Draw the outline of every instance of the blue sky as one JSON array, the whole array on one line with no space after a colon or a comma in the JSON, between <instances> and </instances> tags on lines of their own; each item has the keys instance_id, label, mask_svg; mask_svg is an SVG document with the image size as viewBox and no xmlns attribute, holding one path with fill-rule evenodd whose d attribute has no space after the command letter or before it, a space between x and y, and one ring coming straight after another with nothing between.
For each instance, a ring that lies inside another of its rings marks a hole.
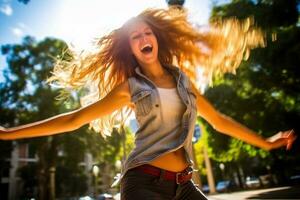
<instances>
[{"instance_id":1,"label":"blue sky","mask_svg":"<svg viewBox=\"0 0 300 200\"><path fill-rule=\"evenodd\" d=\"M84 48L89 45L93 37L101 35L113 29L118 27L131 17L136 15L146 8L153 7L167 8L166 0L32 0L26 5L15 0L0 0L0 45L7 44L20 43L23 37L27 35L33 36L39 40L49 36L59 38L75 45L79 48ZM186 0L185 6L189 11L191 21L198 24L206 24L209 17L211 4L211 0ZM0 56L0 82L3 80L2 73L6 65L4 56Z\"/></svg>"}]
</instances>

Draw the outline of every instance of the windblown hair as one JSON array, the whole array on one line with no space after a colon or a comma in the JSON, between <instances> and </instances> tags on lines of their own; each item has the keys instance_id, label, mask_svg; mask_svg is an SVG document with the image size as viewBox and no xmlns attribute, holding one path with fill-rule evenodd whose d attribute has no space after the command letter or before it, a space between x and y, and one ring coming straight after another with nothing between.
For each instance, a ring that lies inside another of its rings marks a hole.
<instances>
[{"instance_id":1,"label":"windblown hair","mask_svg":"<svg viewBox=\"0 0 300 200\"><path fill-rule=\"evenodd\" d=\"M88 88L88 94L83 97L81 102L83 106L94 102L104 97L114 88L135 74L134 69L139 65L131 52L128 36L128 29L135 24L138 20L142 20L149 25L157 39L158 43L158 58L162 65L175 65L182 69L190 78L194 83L196 76L196 68L201 67L205 70L210 80L214 75L221 74L228 72L235 72L241 61L249 56L249 50L259 45L263 46L264 42L263 35L259 29L254 28L252 19L246 19L243 23L235 19L230 19L225 21L219 20L213 22L208 26L193 26L187 19L187 14L185 10L172 7L168 9L148 9L128 21L121 27L98 39L95 44L96 48L93 52L82 52L79 54L73 53L70 61L59 60L54 68L53 75L48 81L54 83L67 90L80 90L84 88ZM123 123L127 118L130 108L123 108L106 117L91 122L90 127L97 131L101 131L102 136L109 135L113 127L118 124Z\"/></svg>"}]
</instances>

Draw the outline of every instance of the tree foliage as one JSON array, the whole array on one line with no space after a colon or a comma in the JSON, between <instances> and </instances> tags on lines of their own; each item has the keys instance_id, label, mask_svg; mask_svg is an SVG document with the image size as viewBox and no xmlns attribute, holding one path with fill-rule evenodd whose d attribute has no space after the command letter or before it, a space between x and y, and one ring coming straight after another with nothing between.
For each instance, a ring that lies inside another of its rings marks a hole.
<instances>
[{"instance_id":1,"label":"tree foliage","mask_svg":"<svg viewBox=\"0 0 300 200\"><path fill-rule=\"evenodd\" d=\"M51 38L47 38L39 42L32 37L24 37L22 44L2 45L2 54L6 56L8 66L4 72L5 82L1 83L0 89L1 97L1 124L11 127L44 119L55 115L66 110L63 102L55 101L55 97L58 95L58 91L51 88L46 82L47 77L50 76L50 71L52 70L55 59L59 56L64 55L64 59L68 59L67 55L62 53L67 49L67 45L63 41ZM35 174L31 177L35 177L38 184L39 198L43 199L47 199L49 191L48 187L49 175L49 168L57 166L58 156L58 150L62 147L67 148L75 143L78 147L80 144L80 137L73 135L73 139L65 140L60 139L60 136L54 137L44 137L21 140L17 141L27 143L35 150L39 158L35 168L26 168L31 169L36 169ZM80 155L84 153L84 148L78 148L75 153L73 145L73 152L81 159ZM21 174L25 177L25 172L31 173L33 171L24 169ZM77 164L71 167L76 168ZM78 159L73 160L78 162Z\"/></svg>"},{"instance_id":2,"label":"tree foliage","mask_svg":"<svg viewBox=\"0 0 300 200\"><path fill-rule=\"evenodd\" d=\"M235 0L225 4L215 4L212 11L211 19L235 17L242 19L250 16L254 16L256 24L266 32L267 43L267 47L254 50L250 56L249 60L242 63L237 72L237 75L226 74L223 78L215 81L214 86L210 88L206 91L205 95L214 105L219 110L235 119L250 128L256 131L264 137L268 137L281 130L287 130L292 128L299 133L300 109L300 72L299 68L300 58L300 40L299 15L299 0L262 0L258 1L250 0ZM297 164L299 161L293 152L297 150L297 143L290 153L283 150L274 150L271 154L237 140L228 137L218 133L208 126L209 135L207 140L210 147L209 152L213 159L221 162L240 161L246 157L253 157L268 158L270 164L280 161L282 163L293 160Z\"/></svg>"},{"instance_id":3,"label":"tree foliage","mask_svg":"<svg viewBox=\"0 0 300 200\"><path fill-rule=\"evenodd\" d=\"M52 88L46 83L47 78L51 75L51 71L57 58L66 60L71 58L68 53L67 45L63 41L52 38L46 38L41 41L37 41L32 37L26 36L21 44L12 44L1 46L2 54L6 56L8 66L4 72L5 81L1 83L0 88L1 100L0 105L1 119L0 123L5 126L11 127L29 123L47 118L69 110L73 110L80 107L79 100L79 94L72 94L67 101L59 101L55 98L59 96L59 90ZM49 199L49 172L50 168L56 168L56 197L73 196L78 196L84 194L87 188L87 174L84 174L84 169L79 165L84 159L85 154L88 152L93 155L95 163L101 165L109 165L111 170L109 173L111 180L117 171L115 165L116 161L122 159L124 149L122 145L123 136L115 129L112 137L102 138L100 134L91 132L87 127L83 127L70 134L61 134L53 136L19 140L17 142L24 143L28 143L38 156L38 163L28 165L19 170L19 176L23 178L24 184L24 192L29 194L34 186L38 187L39 194L38 199ZM4 144L0 147L4 157L0 157L1 163L9 156L11 148L10 142L0 142ZM131 150L133 143L133 137L130 131L126 129L127 143L126 153ZM23 194L24 199L27 194Z\"/></svg>"}]
</instances>

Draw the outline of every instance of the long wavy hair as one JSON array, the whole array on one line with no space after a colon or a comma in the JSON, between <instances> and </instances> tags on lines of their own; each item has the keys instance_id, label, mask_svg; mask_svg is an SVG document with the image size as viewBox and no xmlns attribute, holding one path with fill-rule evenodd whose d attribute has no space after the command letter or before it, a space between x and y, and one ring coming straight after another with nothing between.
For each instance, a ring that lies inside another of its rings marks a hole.
<instances>
[{"instance_id":1,"label":"long wavy hair","mask_svg":"<svg viewBox=\"0 0 300 200\"><path fill-rule=\"evenodd\" d=\"M72 58L68 61L62 60L58 60L54 68L52 76L48 81L57 85L67 91L85 89L85 94L81 99L81 104L84 106L103 98L114 88L135 74L134 69L139 65L131 52L128 36L128 30L130 26L134 26L137 20L141 20L149 25L157 39L159 48L158 53L158 58L162 65L175 65L182 69L190 78L193 83L196 79L196 69L199 67L203 68L210 80L215 75L222 74L228 72L235 72L241 61L249 56L250 49L264 44L264 37L261 31L254 27L253 20L249 18L241 22L236 19L229 19L225 21L217 20L206 26L202 26L192 25L187 18L187 12L183 9L172 7L168 9L148 9L144 11L137 16L132 18L119 28L96 40L94 51L86 51L79 53L72 52ZM102 136L110 135L113 126L124 123L128 116L131 109L127 107L114 112L110 115L94 121L90 123L90 127L97 131L101 132Z\"/></svg>"}]
</instances>

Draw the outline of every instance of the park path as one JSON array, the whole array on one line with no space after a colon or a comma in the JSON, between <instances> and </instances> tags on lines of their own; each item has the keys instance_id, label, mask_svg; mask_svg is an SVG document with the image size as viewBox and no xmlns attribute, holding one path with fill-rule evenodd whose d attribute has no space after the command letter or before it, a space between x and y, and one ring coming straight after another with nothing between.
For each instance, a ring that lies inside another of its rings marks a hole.
<instances>
[{"instance_id":1,"label":"park path","mask_svg":"<svg viewBox=\"0 0 300 200\"><path fill-rule=\"evenodd\" d=\"M292 199L296 199L300 200L300 186L288 186L286 187L280 187L264 189L252 190L244 191L240 192L226 193L213 195L209 195L208 198L210 200L233 200L254 199L280 199L285 200Z\"/></svg>"}]
</instances>

